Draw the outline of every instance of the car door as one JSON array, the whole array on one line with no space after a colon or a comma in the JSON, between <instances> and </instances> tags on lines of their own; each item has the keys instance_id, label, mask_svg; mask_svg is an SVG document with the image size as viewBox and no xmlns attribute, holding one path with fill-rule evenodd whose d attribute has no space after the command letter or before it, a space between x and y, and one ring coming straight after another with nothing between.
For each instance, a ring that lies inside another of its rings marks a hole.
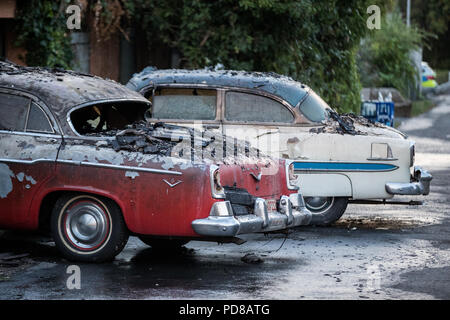
<instances>
[{"instance_id":1,"label":"car door","mask_svg":"<svg viewBox=\"0 0 450 320\"><path fill-rule=\"evenodd\" d=\"M56 157L61 140L56 123L49 113L47 108L33 97L24 93L1 89L0 94L0 227L15 228L31 228L35 221L29 217L29 210L34 197L39 190L54 174Z\"/></svg>"}]
</instances>

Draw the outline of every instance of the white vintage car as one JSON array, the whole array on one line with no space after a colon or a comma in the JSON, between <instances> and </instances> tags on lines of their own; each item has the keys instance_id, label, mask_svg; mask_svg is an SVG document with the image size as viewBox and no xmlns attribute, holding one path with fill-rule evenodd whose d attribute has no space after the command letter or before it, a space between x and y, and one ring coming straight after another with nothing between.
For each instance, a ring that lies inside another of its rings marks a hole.
<instances>
[{"instance_id":1,"label":"white vintage car","mask_svg":"<svg viewBox=\"0 0 450 320\"><path fill-rule=\"evenodd\" d=\"M313 224L329 224L340 218L345 211L349 201L364 203L382 203L396 195L427 195L432 177L428 172L414 165L414 143L398 130L351 115L338 115L310 88L287 77L274 74L236 71L190 70L160 70L150 67L132 77L126 86L141 93L152 102L152 108L146 113L150 122L162 121L185 126L198 126L249 141L252 145L274 156L290 160L309 210L316 213Z\"/></svg>"}]
</instances>

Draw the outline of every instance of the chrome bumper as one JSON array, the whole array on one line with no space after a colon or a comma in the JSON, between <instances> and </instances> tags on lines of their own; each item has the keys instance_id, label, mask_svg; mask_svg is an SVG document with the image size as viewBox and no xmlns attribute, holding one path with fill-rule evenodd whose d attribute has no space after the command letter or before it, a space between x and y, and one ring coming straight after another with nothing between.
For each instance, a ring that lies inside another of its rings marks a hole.
<instances>
[{"instance_id":1,"label":"chrome bumper","mask_svg":"<svg viewBox=\"0 0 450 320\"><path fill-rule=\"evenodd\" d=\"M430 183L432 179L432 175L425 170L420 167L414 167L414 176L411 183L387 183L385 186L386 191L390 194L397 195L428 195L430 188Z\"/></svg>"},{"instance_id":2,"label":"chrome bumper","mask_svg":"<svg viewBox=\"0 0 450 320\"><path fill-rule=\"evenodd\" d=\"M278 211L269 213L265 199L259 198L255 199L254 214L234 216L230 201L215 202L211 209L210 214L207 218L194 220L192 223L192 228L196 233L204 236L221 237L233 237L242 234L267 232L281 230L297 226L309 224L312 216L310 211L305 207L302 195L299 193L288 196L283 196L280 198Z\"/></svg>"}]
</instances>

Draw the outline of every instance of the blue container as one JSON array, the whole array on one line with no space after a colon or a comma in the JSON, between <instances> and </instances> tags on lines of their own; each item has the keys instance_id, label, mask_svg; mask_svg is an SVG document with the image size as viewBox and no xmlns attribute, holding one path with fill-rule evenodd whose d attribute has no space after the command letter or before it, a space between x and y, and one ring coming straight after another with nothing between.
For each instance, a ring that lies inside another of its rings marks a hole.
<instances>
[{"instance_id":1,"label":"blue container","mask_svg":"<svg viewBox=\"0 0 450 320\"><path fill-rule=\"evenodd\" d=\"M378 122L393 127L394 123L394 102L366 101L363 101L361 105L361 115L366 118L374 122Z\"/></svg>"}]
</instances>

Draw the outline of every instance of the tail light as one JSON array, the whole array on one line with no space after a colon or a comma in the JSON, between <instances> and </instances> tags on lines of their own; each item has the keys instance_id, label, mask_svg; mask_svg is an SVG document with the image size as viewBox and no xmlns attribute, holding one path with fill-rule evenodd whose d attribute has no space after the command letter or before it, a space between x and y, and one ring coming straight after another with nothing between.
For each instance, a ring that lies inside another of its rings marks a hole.
<instances>
[{"instance_id":1,"label":"tail light","mask_svg":"<svg viewBox=\"0 0 450 320\"><path fill-rule=\"evenodd\" d=\"M414 164L415 160L415 145L413 142L410 147L410 166L411 168Z\"/></svg>"},{"instance_id":2,"label":"tail light","mask_svg":"<svg viewBox=\"0 0 450 320\"><path fill-rule=\"evenodd\" d=\"M219 199L223 199L225 198L225 194L223 186L221 185L220 176L220 171L218 166L214 165L213 164L210 168L210 178L212 197L215 198Z\"/></svg>"},{"instance_id":3,"label":"tail light","mask_svg":"<svg viewBox=\"0 0 450 320\"><path fill-rule=\"evenodd\" d=\"M297 183L298 177L299 176L295 174L294 162L290 162L292 163L287 163L287 175L286 173L287 179L287 184L289 189L296 190L298 189Z\"/></svg>"}]
</instances>

